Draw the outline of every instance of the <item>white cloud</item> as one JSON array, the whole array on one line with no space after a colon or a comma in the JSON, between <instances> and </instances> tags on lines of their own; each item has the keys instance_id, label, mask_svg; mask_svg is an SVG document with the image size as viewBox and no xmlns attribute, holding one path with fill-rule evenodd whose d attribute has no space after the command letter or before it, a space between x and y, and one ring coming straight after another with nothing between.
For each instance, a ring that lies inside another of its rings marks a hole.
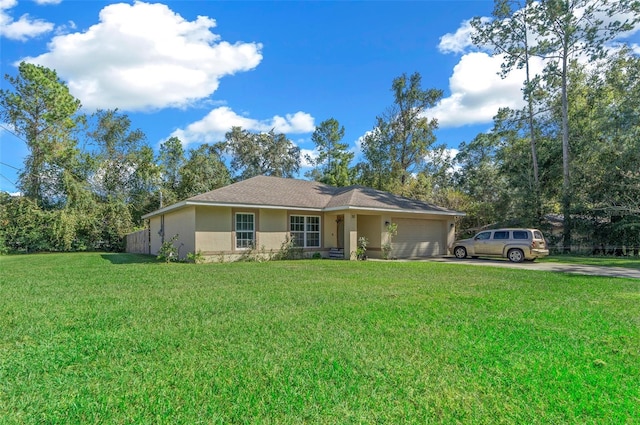
<instances>
[{"instance_id":1,"label":"white cloud","mask_svg":"<svg viewBox=\"0 0 640 425\"><path fill-rule=\"evenodd\" d=\"M490 123L500 107L519 108L524 106L521 92L526 76L523 69L513 69L505 79L500 78L499 73L503 58L500 54L492 56L481 52L473 52L474 46L471 40L473 30L469 21L463 21L455 33L445 34L440 40L438 47L442 53L450 53L463 54L459 62L455 67L449 81L450 95L440 101L438 105L427 112L427 116L432 116L437 118L441 127L455 127L471 124ZM539 58L531 58L531 76L542 73L544 61ZM611 50L616 48L618 42L640 31L640 22L634 29L619 36L612 44ZM631 17L626 15L611 17L601 16L605 22L615 19L623 20ZM638 54L640 50L637 43L629 43L632 50ZM588 64L590 60L585 54L576 58ZM535 35L528 41L531 46L537 43ZM487 22L490 18L481 18Z\"/></svg>"},{"instance_id":2,"label":"white cloud","mask_svg":"<svg viewBox=\"0 0 640 425\"><path fill-rule=\"evenodd\" d=\"M456 127L471 124L489 123L501 107L519 108L524 106L521 89L525 80L524 70L513 70L504 80L499 76L500 66L503 60L501 56L491 56L485 53L475 52L464 55L454 68L453 73L449 80L450 96L441 100L437 106L427 111L426 115L438 119L440 127ZM542 70L542 61L538 59L532 59L532 75Z\"/></svg>"},{"instance_id":3,"label":"white cloud","mask_svg":"<svg viewBox=\"0 0 640 425\"><path fill-rule=\"evenodd\" d=\"M471 20L463 20L459 27L454 33L448 33L442 36L438 45L438 48L441 53L446 53L463 54L473 49L481 48L482 50L490 46L475 46L472 40L473 29L471 25ZM603 9L595 12L596 19L602 20L604 25L617 21L623 22L627 20L631 22L634 18L634 13L619 13L611 16ZM630 30L620 34L616 37L617 42L628 38L640 31L640 21ZM529 39L529 46L534 46L545 37L531 33ZM576 8L574 11L576 18L580 18L584 13L585 7ZM493 18L485 17L480 17L483 23L489 23ZM531 7L538 7L540 3L534 2ZM525 9L521 9L513 12L517 15Z\"/></svg>"},{"instance_id":4,"label":"white cloud","mask_svg":"<svg viewBox=\"0 0 640 425\"><path fill-rule=\"evenodd\" d=\"M56 27L55 34L58 35L63 35L67 34L72 31L74 31L77 27L74 21L70 20L65 24L59 25Z\"/></svg>"},{"instance_id":5,"label":"white cloud","mask_svg":"<svg viewBox=\"0 0 640 425\"><path fill-rule=\"evenodd\" d=\"M201 15L193 21L187 21L165 5L135 2L131 4L122 3L107 5L100 13L100 23L91 26L87 31L55 36L49 44L49 52L28 60L57 70L58 74L66 80L71 91L88 108L117 108L128 111L145 110L169 107L185 107L200 99L206 98L216 91L221 77L255 68L262 60L261 43L228 43L209 30L216 25L215 20Z\"/></svg>"},{"instance_id":6,"label":"white cloud","mask_svg":"<svg viewBox=\"0 0 640 425\"><path fill-rule=\"evenodd\" d=\"M47 5L51 4L53 5L58 4L62 2L62 0L35 0L36 3L42 5Z\"/></svg>"},{"instance_id":7,"label":"white cloud","mask_svg":"<svg viewBox=\"0 0 640 425\"><path fill-rule=\"evenodd\" d=\"M239 115L228 107L224 106L212 110L201 120L191 123L185 128L174 131L170 136L179 138L184 144L197 143L214 143L223 140L226 132L230 131L232 127L239 126L246 130L262 132L267 132L273 129L276 133L295 134L311 133L315 130L314 119L310 114L300 111L293 114L287 114L283 117L277 115L267 120L258 120Z\"/></svg>"},{"instance_id":8,"label":"white cloud","mask_svg":"<svg viewBox=\"0 0 640 425\"><path fill-rule=\"evenodd\" d=\"M262 128L256 128L256 130L265 131L268 129L274 128L276 132L283 133L309 133L315 131L314 119L310 114L299 111L294 114L286 114L285 117L274 116L271 123Z\"/></svg>"},{"instance_id":9,"label":"white cloud","mask_svg":"<svg viewBox=\"0 0 640 425\"><path fill-rule=\"evenodd\" d=\"M22 15L17 21L6 11L16 6L17 0L0 0L0 36L19 41L25 41L30 38L36 37L45 33L52 31L54 27L52 23L39 19L33 19L27 14Z\"/></svg>"},{"instance_id":10,"label":"white cloud","mask_svg":"<svg viewBox=\"0 0 640 425\"><path fill-rule=\"evenodd\" d=\"M442 53L451 53L458 54L466 52L469 47L473 46L472 39L471 39L473 31L470 20L464 20L455 33L448 33L441 37L438 46L439 51ZM483 21L488 21L490 18L482 18Z\"/></svg>"}]
</instances>

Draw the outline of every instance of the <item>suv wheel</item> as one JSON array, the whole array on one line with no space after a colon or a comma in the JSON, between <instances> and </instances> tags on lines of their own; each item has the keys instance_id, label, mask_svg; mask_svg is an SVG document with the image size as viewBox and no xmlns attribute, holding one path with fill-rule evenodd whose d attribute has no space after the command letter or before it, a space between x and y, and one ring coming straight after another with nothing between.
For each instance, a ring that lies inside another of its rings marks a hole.
<instances>
[{"instance_id":1,"label":"suv wheel","mask_svg":"<svg viewBox=\"0 0 640 425\"><path fill-rule=\"evenodd\" d=\"M466 258L467 254L467 252L465 248L463 247L456 247L454 250L454 254L456 258L461 259L462 259Z\"/></svg>"},{"instance_id":2,"label":"suv wheel","mask_svg":"<svg viewBox=\"0 0 640 425\"><path fill-rule=\"evenodd\" d=\"M507 254L508 259L512 262L517 263L521 263L524 259L524 254L522 250L513 248L515 249L510 249Z\"/></svg>"}]
</instances>

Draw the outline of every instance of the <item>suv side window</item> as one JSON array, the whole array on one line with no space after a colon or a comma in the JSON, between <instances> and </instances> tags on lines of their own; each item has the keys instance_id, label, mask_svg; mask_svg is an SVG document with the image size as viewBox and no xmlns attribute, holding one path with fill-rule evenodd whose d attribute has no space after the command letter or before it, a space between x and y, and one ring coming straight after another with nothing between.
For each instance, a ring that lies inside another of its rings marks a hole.
<instances>
[{"instance_id":1,"label":"suv side window","mask_svg":"<svg viewBox=\"0 0 640 425\"><path fill-rule=\"evenodd\" d=\"M534 238L537 239L544 239L544 237L541 232L537 231L534 231Z\"/></svg>"},{"instance_id":2,"label":"suv side window","mask_svg":"<svg viewBox=\"0 0 640 425\"><path fill-rule=\"evenodd\" d=\"M509 231L495 231L494 234L493 239L496 240L502 240L509 239Z\"/></svg>"},{"instance_id":3,"label":"suv side window","mask_svg":"<svg viewBox=\"0 0 640 425\"><path fill-rule=\"evenodd\" d=\"M516 239L529 239L529 232L527 231L513 231L513 238Z\"/></svg>"},{"instance_id":4,"label":"suv side window","mask_svg":"<svg viewBox=\"0 0 640 425\"><path fill-rule=\"evenodd\" d=\"M486 240L490 239L491 233L492 232L483 232L479 234L473 239L478 240Z\"/></svg>"}]
</instances>

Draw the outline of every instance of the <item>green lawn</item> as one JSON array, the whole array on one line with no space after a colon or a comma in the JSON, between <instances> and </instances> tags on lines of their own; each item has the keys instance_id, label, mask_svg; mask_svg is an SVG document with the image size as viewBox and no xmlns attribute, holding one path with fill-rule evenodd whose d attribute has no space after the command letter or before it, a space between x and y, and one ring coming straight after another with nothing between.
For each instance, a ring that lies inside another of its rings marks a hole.
<instances>
[{"instance_id":1,"label":"green lawn","mask_svg":"<svg viewBox=\"0 0 640 425\"><path fill-rule=\"evenodd\" d=\"M600 266L615 267L622 267L627 268L640 269L640 258L636 257L597 256L558 255L554 255L537 260L543 262L567 263Z\"/></svg>"},{"instance_id":2,"label":"green lawn","mask_svg":"<svg viewBox=\"0 0 640 425\"><path fill-rule=\"evenodd\" d=\"M0 257L0 424L136 423L143 424L250 423L285 424L312 423L407 423L628 424L640 422L640 280L570 275L512 269L419 262L354 262L319 260L261 263L195 264L163 264L141 256L91 253Z\"/></svg>"}]
</instances>

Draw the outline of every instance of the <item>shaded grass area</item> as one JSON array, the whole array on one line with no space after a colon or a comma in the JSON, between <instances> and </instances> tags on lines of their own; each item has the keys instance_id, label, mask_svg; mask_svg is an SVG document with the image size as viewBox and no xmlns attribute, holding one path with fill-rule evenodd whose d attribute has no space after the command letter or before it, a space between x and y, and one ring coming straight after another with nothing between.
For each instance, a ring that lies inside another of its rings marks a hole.
<instances>
[{"instance_id":1,"label":"shaded grass area","mask_svg":"<svg viewBox=\"0 0 640 425\"><path fill-rule=\"evenodd\" d=\"M567 255L554 255L551 256L536 260L541 262L564 263L575 264L601 266L612 267L619 267L636 269L640 269L640 257L627 257L605 256L589 256Z\"/></svg>"},{"instance_id":2,"label":"shaded grass area","mask_svg":"<svg viewBox=\"0 0 640 425\"><path fill-rule=\"evenodd\" d=\"M423 262L371 262L313 261L213 264L163 264L144 256L93 253L0 257L0 423L275 423L636 423L640 418L640 281Z\"/></svg>"}]
</instances>

